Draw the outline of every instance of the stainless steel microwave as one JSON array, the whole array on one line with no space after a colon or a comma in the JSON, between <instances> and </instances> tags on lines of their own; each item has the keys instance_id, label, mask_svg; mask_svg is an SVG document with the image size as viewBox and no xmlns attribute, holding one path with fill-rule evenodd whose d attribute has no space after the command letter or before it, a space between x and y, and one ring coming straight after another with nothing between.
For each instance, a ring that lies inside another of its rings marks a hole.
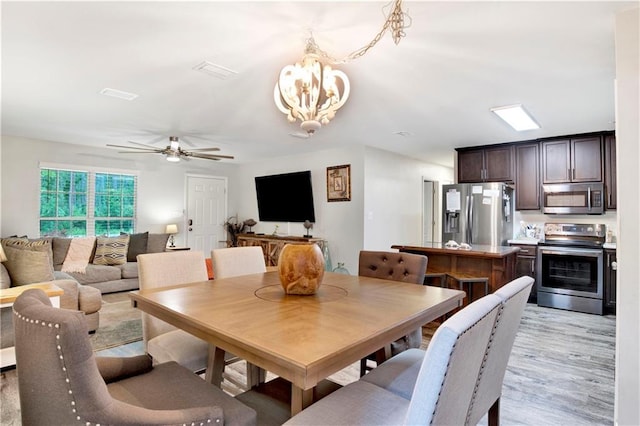
<instances>
[{"instance_id":1,"label":"stainless steel microwave","mask_svg":"<svg viewBox=\"0 0 640 426\"><path fill-rule=\"evenodd\" d=\"M567 183L565 184L552 184L542 185L542 190L543 202L542 212L546 214L604 214L603 183Z\"/></svg>"}]
</instances>

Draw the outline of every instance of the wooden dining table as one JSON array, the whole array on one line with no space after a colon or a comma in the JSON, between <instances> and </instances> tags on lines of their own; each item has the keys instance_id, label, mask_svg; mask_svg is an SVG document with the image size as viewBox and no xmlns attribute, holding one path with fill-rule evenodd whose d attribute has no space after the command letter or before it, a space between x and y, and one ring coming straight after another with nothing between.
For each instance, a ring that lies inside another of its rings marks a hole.
<instances>
[{"instance_id":1,"label":"wooden dining table","mask_svg":"<svg viewBox=\"0 0 640 426\"><path fill-rule=\"evenodd\" d=\"M253 365L277 375L291 383L291 415L295 414L313 402L313 390L322 380L374 352L416 329L451 311L460 305L465 293L461 291L365 277L326 272L317 294L304 296L285 294L280 284L278 271L262 273L154 289L132 291L130 295L134 306L210 343L212 350L207 377L215 384L220 385L224 363L224 351L232 353ZM256 374L250 379L251 385L257 385L261 374ZM211 360L212 353L217 361Z\"/></svg>"}]
</instances>

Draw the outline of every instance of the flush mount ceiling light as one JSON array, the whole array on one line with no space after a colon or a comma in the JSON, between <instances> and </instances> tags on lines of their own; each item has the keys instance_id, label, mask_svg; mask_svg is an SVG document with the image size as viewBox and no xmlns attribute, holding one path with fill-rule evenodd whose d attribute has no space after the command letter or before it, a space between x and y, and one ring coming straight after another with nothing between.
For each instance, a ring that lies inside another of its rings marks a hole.
<instances>
[{"instance_id":1,"label":"flush mount ceiling light","mask_svg":"<svg viewBox=\"0 0 640 426\"><path fill-rule=\"evenodd\" d=\"M519 104L515 105L491 108L491 112L493 112L513 128L517 131L531 130L540 128L541 127L525 109Z\"/></svg>"},{"instance_id":2,"label":"flush mount ceiling light","mask_svg":"<svg viewBox=\"0 0 640 426\"><path fill-rule=\"evenodd\" d=\"M402 0L395 0L382 29L368 45L355 51L342 60L336 60L330 56L318 46L312 36L307 41L304 55L302 61L295 64L285 66L281 71L274 89L274 101L279 110L287 115L289 122L301 121L301 128L310 136L323 125L327 124L334 118L336 113L345 103L349 96L350 90L349 80L344 72L333 69L332 65L345 63L362 56L378 42L386 31L390 31L396 46L405 34L404 29L409 27L404 22L405 14L402 10Z\"/></svg>"}]
</instances>

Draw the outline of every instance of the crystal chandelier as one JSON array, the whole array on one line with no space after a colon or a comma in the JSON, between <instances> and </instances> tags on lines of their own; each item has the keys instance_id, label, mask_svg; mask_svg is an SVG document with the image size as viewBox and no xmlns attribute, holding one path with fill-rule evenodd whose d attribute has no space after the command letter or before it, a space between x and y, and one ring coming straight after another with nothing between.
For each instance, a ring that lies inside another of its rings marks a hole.
<instances>
[{"instance_id":1,"label":"crystal chandelier","mask_svg":"<svg viewBox=\"0 0 640 426\"><path fill-rule=\"evenodd\" d=\"M319 48L312 36L307 41L304 58L294 65L287 65L281 71L274 89L274 101L279 110L287 115L289 122L301 121L301 128L310 136L323 125L327 125L335 116L337 110L341 108L349 97L350 89L349 80L344 72L332 68L332 64L344 63L362 56L379 41L382 36L387 30L391 31L394 42L398 44L401 38L405 36L404 29L408 27L404 22L405 14L402 10L402 0L394 0L393 6L382 29L368 45L353 52L345 59L339 61L334 59ZM321 58L325 60L327 64L321 63Z\"/></svg>"}]
</instances>

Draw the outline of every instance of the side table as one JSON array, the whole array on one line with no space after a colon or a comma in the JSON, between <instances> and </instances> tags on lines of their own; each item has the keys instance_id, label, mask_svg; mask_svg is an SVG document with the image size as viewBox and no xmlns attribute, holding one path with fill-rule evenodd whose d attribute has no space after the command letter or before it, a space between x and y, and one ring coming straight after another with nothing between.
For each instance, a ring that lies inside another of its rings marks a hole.
<instances>
[{"instance_id":1,"label":"side table","mask_svg":"<svg viewBox=\"0 0 640 426\"><path fill-rule=\"evenodd\" d=\"M45 284L32 284L9 288L0 290L0 308L11 307L19 295L26 290L36 288L42 289L51 300L53 306L59 308L60 306L60 296L64 294L64 290L63 290L52 283L47 283ZM0 349L0 368L2 368L14 365L16 361L15 354L15 349L13 346Z\"/></svg>"}]
</instances>

